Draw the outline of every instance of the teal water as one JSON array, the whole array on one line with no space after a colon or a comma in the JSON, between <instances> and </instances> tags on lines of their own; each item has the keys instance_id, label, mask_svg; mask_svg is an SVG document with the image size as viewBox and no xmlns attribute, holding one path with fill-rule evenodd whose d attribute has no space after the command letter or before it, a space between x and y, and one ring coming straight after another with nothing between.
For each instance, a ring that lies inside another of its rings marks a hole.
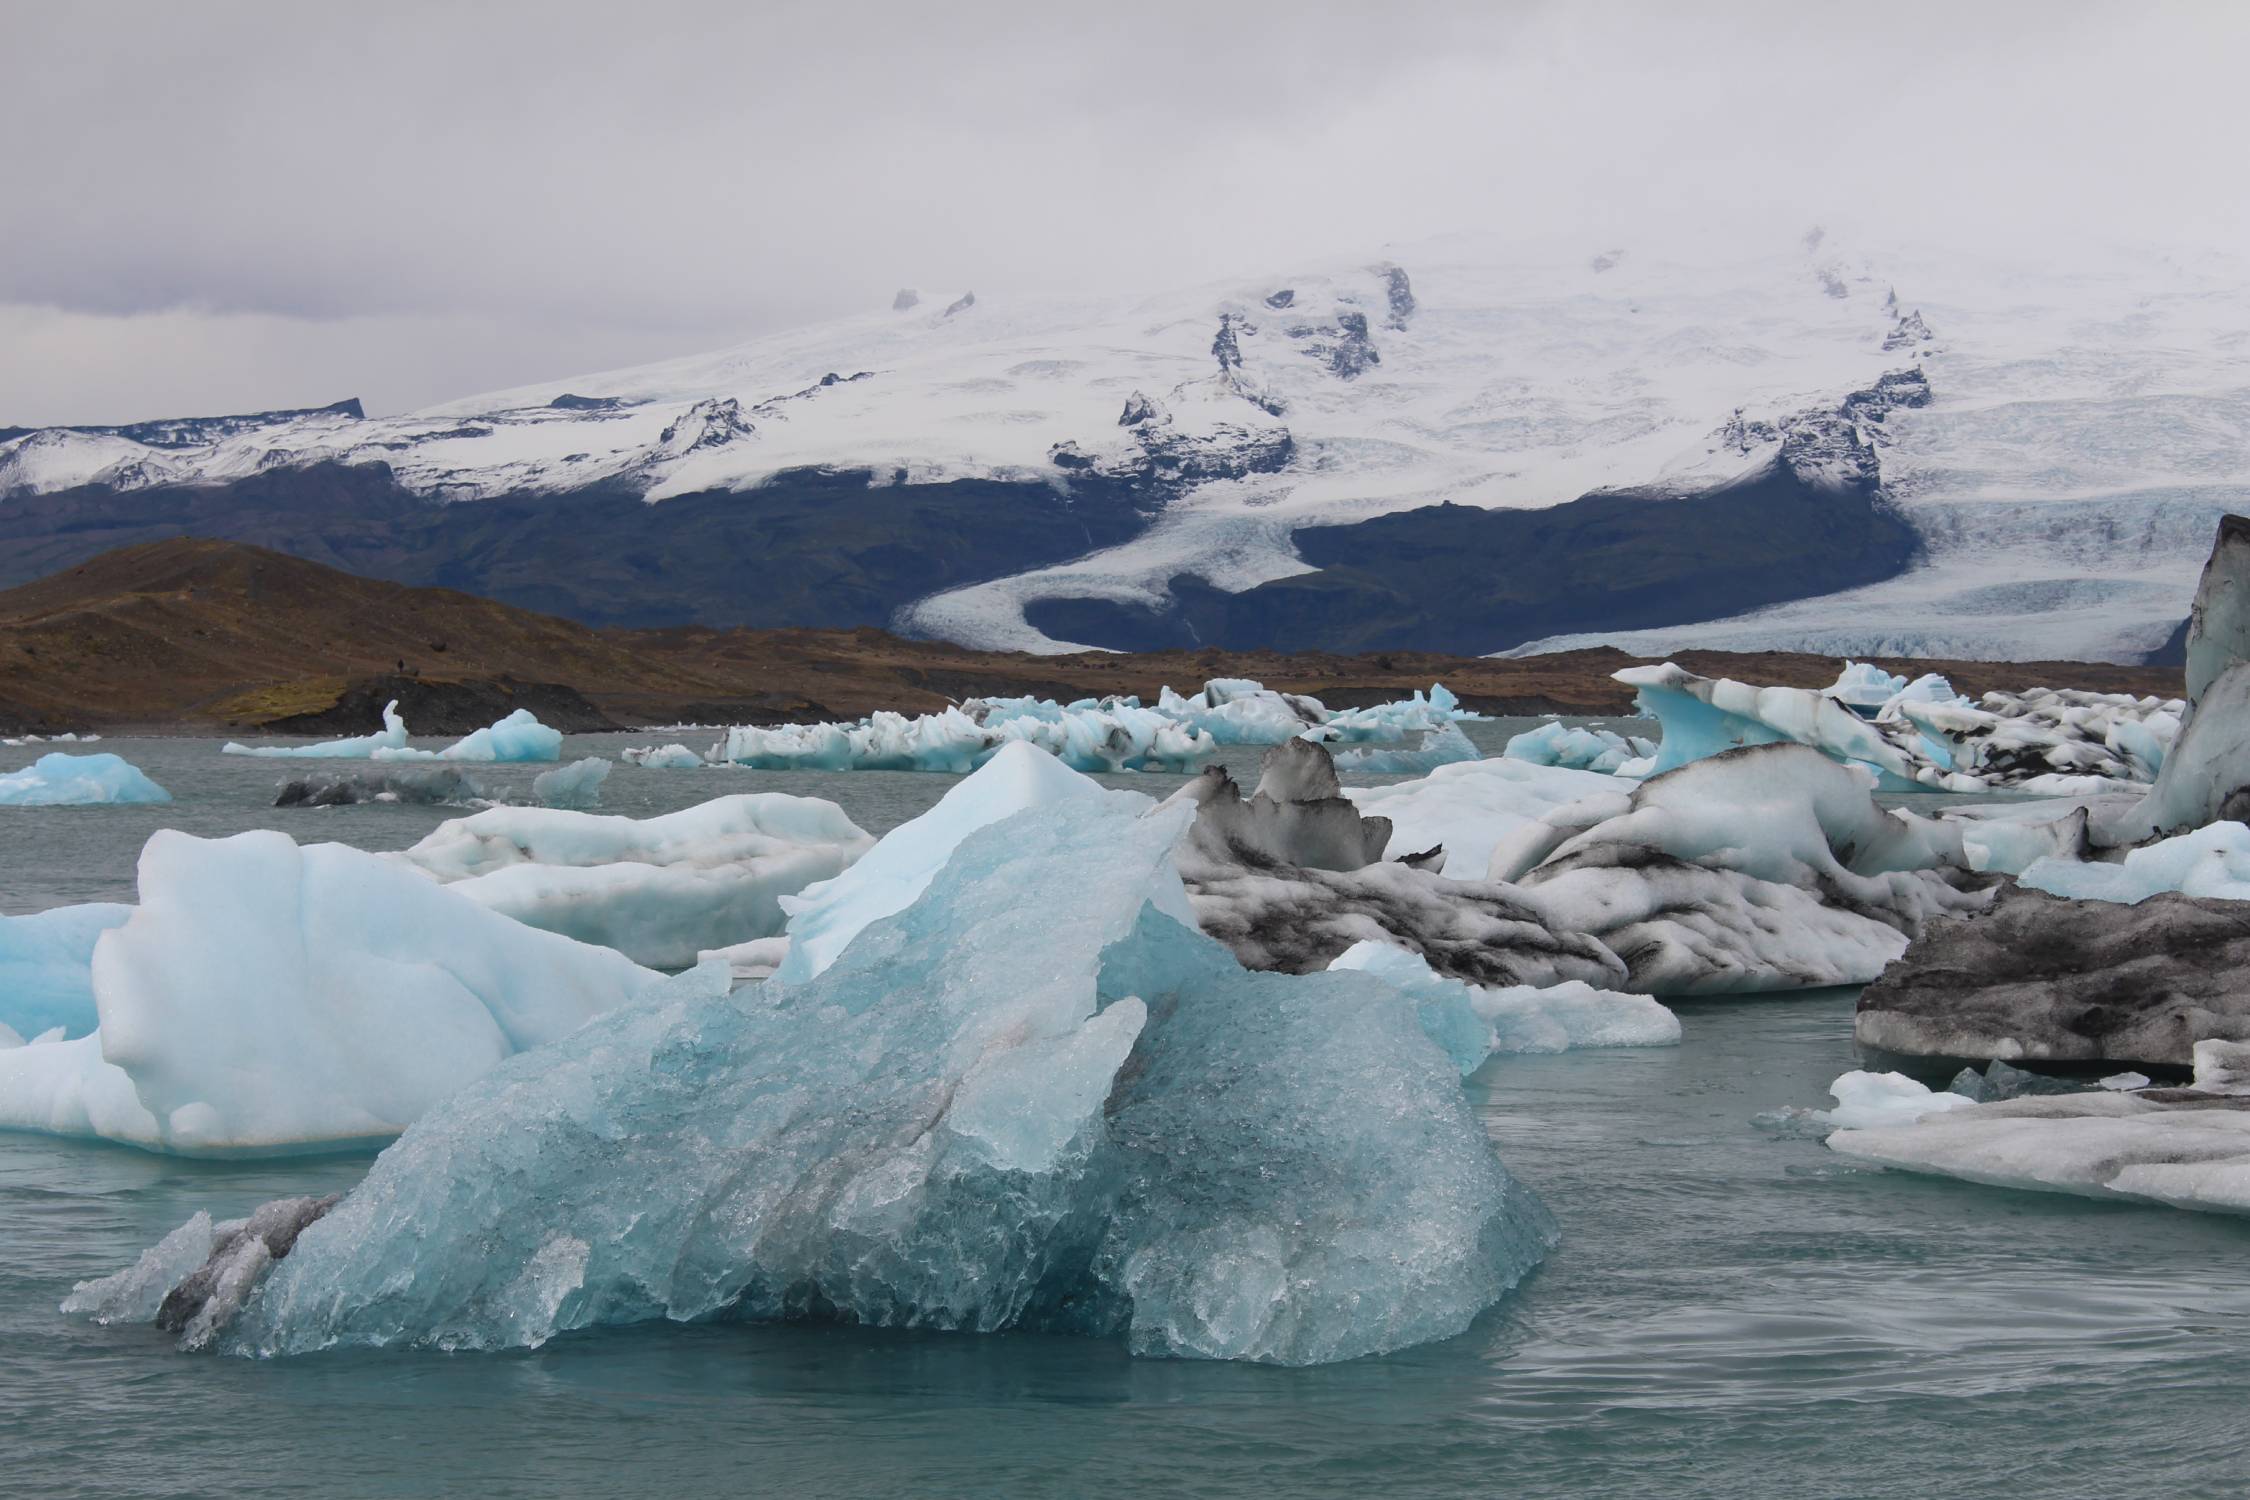
<instances>
[{"instance_id":1,"label":"teal water","mask_svg":"<svg viewBox=\"0 0 2250 1500\"><path fill-rule=\"evenodd\" d=\"M1565 1240L1517 1294L1461 1338L1390 1357L1307 1371L1129 1359L1116 1347L1079 1340L710 1326L598 1331L519 1354L352 1353L272 1362L182 1356L149 1328L94 1329L54 1312L73 1281L115 1269L200 1207L224 1217L281 1194L348 1188L367 1157L225 1164L0 1134L0 1493L47 1496L168 1494L953 1496L1402 1495L1749 1497L2240 1495L2250 1488L2250 1221L1956 1184L1858 1167L1750 1122L1761 1110L1823 1102L1826 1083L1854 1064L1848 992L1685 1005L1682 1047L1497 1059L1470 1085L1499 1152L1557 1213ZM285 767L221 759L208 742L114 742L183 799L172 810L77 809L0 820L0 911L130 895L131 856L154 825L212 833L261 824L377 848L408 844L450 811L399 806L295 812L262 806ZM738 787L817 792L877 830L913 814L951 784L948 778L645 772L620 765L604 792L612 810L648 812Z\"/></svg>"}]
</instances>

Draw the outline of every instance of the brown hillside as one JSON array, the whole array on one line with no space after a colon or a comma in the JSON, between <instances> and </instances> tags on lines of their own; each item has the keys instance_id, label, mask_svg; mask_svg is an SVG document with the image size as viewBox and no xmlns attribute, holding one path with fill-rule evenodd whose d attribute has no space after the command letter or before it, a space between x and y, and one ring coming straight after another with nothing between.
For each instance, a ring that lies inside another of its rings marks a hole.
<instances>
[{"instance_id":1,"label":"brown hillside","mask_svg":"<svg viewBox=\"0 0 2250 1500\"><path fill-rule=\"evenodd\" d=\"M902 640L879 631L601 630L459 592L386 583L243 544L183 538L124 548L0 595L0 724L31 728L322 729L372 724L369 700L390 692L430 706L411 722L452 733L429 714L486 714L495 702L586 703L619 723L859 716L880 707L920 712L977 693L1152 694L1165 683L1189 692L1210 676L1244 676L1346 705L1383 700L1437 679L1487 711L1617 713L1630 699L1608 674L1636 659L1608 648L1505 661L1400 652L1359 657L1212 650L1040 657ZM2072 663L1884 662L1893 669L1944 670L1963 691L2042 684L2145 693L2177 693L2179 669ZM1806 655L1687 652L1675 658L1695 672L1762 682L1816 687L1834 679L1836 660Z\"/></svg>"}]
</instances>

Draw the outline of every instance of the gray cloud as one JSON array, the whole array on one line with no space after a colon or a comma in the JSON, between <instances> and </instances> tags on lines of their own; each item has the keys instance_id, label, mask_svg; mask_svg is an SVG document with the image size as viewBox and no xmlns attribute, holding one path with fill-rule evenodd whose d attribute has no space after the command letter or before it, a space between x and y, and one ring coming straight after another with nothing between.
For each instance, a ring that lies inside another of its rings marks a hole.
<instances>
[{"instance_id":1,"label":"gray cloud","mask_svg":"<svg viewBox=\"0 0 2250 1500\"><path fill-rule=\"evenodd\" d=\"M2049 254L2082 234L2233 245L2250 242L2250 197L2239 190L2250 7L2029 3L1963 6L1323 4L575 5L146 4L14 7L0 67L0 325L0 420L104 420L361 393L380 410L700 347L884 303L897 285L1045 291L1182 282L1459 229L1538 240L1779 237L1817 218Z\"/></svg>"}]
</instances>

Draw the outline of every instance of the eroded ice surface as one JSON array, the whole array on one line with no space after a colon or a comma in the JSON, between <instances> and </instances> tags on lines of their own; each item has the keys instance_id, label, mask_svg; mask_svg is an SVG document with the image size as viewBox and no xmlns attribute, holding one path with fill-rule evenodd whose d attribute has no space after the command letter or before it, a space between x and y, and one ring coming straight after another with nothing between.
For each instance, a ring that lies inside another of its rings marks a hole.
<instances>
[{"instance_id":1,"label":"eroded ice surface","mask_svg":"<svg viewBox=\"0 0 2250 1500\"><path fill-rule=\"evenodd\" d=\"M832 802L777 793L724 796L681 811L644 819L551 808L496 807L444 824L399 856L471 900L535 927L616 949L638 962L662 968L686 968L703 952L778 934L785 919L781 900L846 870L874 841Z\"/></svg>"},{"instance_id":2,"label":"eroded ice surface","mask_svg":"<svg viewBox=\"0 0 2250 1500\"><path fill-rule=\"evenodd\" d=\"M2019 876L2022 883L2060 896L2135 904L2161 892L2172 891L2192 896L2250 901L2250 826L2226 820L2125 852L2119 863L2108 863L2049 855L2029 864Z\"/></svg>"},{"instance_id":3,"label":"eroded ice surface","mask_svg":"<svg viewBox=\"0 0 2250 1500\"><path fill-rule=\"evenodd\" d=\"M0 774L0 807L118 804L167 804L172 795L131 764L115 754L105 752L83 755L51 751L21 770Z\"/></svg>"},{"instance_id":4,"label":"eroded ice surface","mask_svg":"<svg viewBox=\"0 0 2250 1500\"><path fill-rule=\"evenodd\" d=\"M1443 874L1462 880L1484 879L1495 843L1515 828L1583 797L1618 791L1621 783L1605 775L1544 765L1511 757L1497 757L1443 766L1416 780L1382 786L1344 788L1342 793L1364 813L1389 819L1393 831L1383 853L1393 859L1439 847L1444 850Z\"/></svg>"},{"instance_id":5,"label":"eroded ice surface","mask_svg":"<svg viewBox=\"0 0 2250 1500\"><path fill-rule=\"evenodd\" d=\"M434 751L399 745L376 746L370 756L377 760L436 760L481 763L523 763L558 761L563 737L560 731L541 724L530 710L518 708L488 727L476 730L448 746Z\"/></svg>"},{"instance_id":6,"label":"eroded ice surface","mask_svg":"<svg viewBox=\"0 0 2250 1500\"><path fill-rule=\"evenodd\" d=\"M818 978L727 996L723 967L691 970L655 1002L617 1011L463 1089L383 1154L359 1188L301 1234L221 1340L263 1354L400 1342L455 1348L531 1346L567 1329L655 1320L818 1318L963 1330L1040 1328L1122 1338L1135 1353L1307 1364L1390 1350L1457 1332L1516 1283L1552 1240L1552 1221L1495 1157L1447 1057L1400 991L1369 974L1257 975L1153 906L1190 810L1107 793L1030 808L969 834L912 905L868 925Z\"/></svg>"},{"instance_id":7,"label":"eroded ice surface","mask_svg":"<svg viewBox=\"0 0 2250 1500\"><path fill-rule=\"evenodd\" d=\"M534 799L544 807L586 811L599 805L601 787L610 772L610 762L603 757L587 757L535 776L532 787Z\"/></svg>"},{"instance_id":8,"label":"eroded ice surface","mask_svg":"<svg viewBox=\"0 0 2250 1500\"><path fill-rule=\"evenodd\" d=\"M1651 759L1657 752L1653 742L1594 727L1569 726L1554 720L1511 737L1501 753L1507 758L1532 764L1605 773L1618 773L1628 762Z\"/></svg>"},{"instance_id":9,"label":"eroded ice surface","mask_svg":"<svg viewBox=\"0 0 2250 1500\"><path fill-rule=\"evenodd\" d=\"M294 746L252 746L230 741L222 747L224 753L263 758L370 759L378 749L404 749L407 745L408 730L393 699L382 710L383 729L369 735Z\"/></svg>"},{"instance_id":10,"label":"eroded ice surface","mask_svg":"<svg viewBox=\"0 0 2250 1500\"><path fill-rule=\"evenodd\" d=\"M432 1105L506 1056L554 1039L633 994L656 976L614 953L535 930L469 902L392 860L335 844L300 847L282 833L261 830L209 841L167 829L152 836L140 856L138 908L94 943L87 977L99 1023L89 1035L0 1050L0 1127L96 1137L189 1154L284 1152L393 1136Z\"/></svg>"},{"instance_id":11,"label":"eroded ice surface","mask_svg":"<svg viewBox=\"0 0 2250 1500\"><path fill-rule=\"evenodd\" d=\"M83 1036L97 1025L91 978L92 951L100 934L125 922L134 908L120 903L88 903L17 916L0 916L0 1023L22 1038L31 1038L60 1027L66 1036Z\"/></svg>"}]
</instances>

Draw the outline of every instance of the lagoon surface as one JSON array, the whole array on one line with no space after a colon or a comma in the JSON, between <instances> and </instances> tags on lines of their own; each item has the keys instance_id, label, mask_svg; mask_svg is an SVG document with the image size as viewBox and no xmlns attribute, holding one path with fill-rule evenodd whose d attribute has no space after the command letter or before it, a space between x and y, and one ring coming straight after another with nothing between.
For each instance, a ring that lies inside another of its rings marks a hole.
<instances>
[{"instance_id":1,"label":"lagoon surface","mask_svg":"<svg viewBox=\"0 0 2250 1500\"><path fill-rule=\"evenodd\" d=\"M1827 1082L1855 1064L1850 993L1683 1003L1681 1047L1497 1058L1469 1085L1500 1154L1561 1221L1563 1243L1517 1293L1458 1340L1312 1371L1131 1359L1113 1345L1061 1338L715 1326L593 1331L524 1354L347 1353L273 1361L182 1355L150 1327L96 1329L55 1312L74 1281L115 1270L200 1208L224 1218L278 1195L343 1190L365 1171L367 1155L224 1164L0 1133L0 1493L49 1496L178 1493L404 1495L1415 1495L1736 1497L2238 1495L2250 1490L2250 1221L1891 1174L1841 1161L1812 1139L1754 1125L1761 1111L1824 1104ZM460 808L272 809L275 783L318 765L223 758L215 740L104 740L174 792L173 807L0 811L0 912L131 896L133 855L156 826L214 835L262 825L374 849L406 846ZM647 771L618 764L604 787L605 810L646 815L738 789L826 795L878 833L927 807L954 779L928 775ZM701 749L709 735L573 736L564 758L677 739ZM539 767L496 767L471 774L521 796ZM1179 777L1104 778L1161 794ZM1470 726L1490 746L1521 725ZM1257 751L1230 758L1252 780Z\"/></svg>"}]
</instances>

